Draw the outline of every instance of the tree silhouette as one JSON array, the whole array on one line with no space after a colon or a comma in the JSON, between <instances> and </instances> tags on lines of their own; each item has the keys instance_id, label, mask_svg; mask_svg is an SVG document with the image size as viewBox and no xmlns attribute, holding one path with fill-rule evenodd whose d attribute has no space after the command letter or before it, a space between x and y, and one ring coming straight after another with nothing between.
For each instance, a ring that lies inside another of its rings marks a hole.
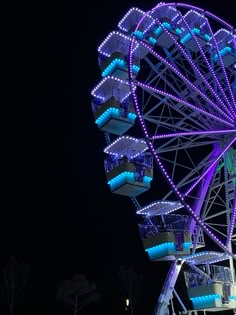
<instances>
[{"instance_id":1,"label":"tree silhouette","mask_svg":"<svg viewBox=\"0 0 236 315\"><path fill-rule=\"evenodd\" d=\"M57 294L60 299L71 309L74 315L78 314L80 310L90 304L98 302L100 299L100 295L97 290L95 283L89 283L85 275L81 274L76 274L70 278L71 279L66 280L59 286Z\"/></svg>"},{"instance_id":2,"label":"tree silhouette","mask_svg":"<svg viewBox=\"0 0 236 315\"><path fill-rule=\"evenodd\" d=\"M134 270L132 267L127 268L123 266L121 266L119 272L118 271L119 282L121 286L121 289L123 293L123 299L126 300L128 299L129 303L128 306L126 303L126 308L130 310L131 315L135 314L134 313L134 308L138 299L139 295L141 291L141 284L143 280L143 276L142 274L138 275Z\"/></svg>"},{"instance_id":3,"label":"tree silhouette","mask_svg":"<svg viewBox=\"0 0 236 315\"><path fill-rule=\"evenodd\" d=\"M15 307L15 304L19 303L25 292L26 287L28 282L29 268L29 264L26 262L18 262L14 256L11 256L4 267L2 269L2 281L3 285L2 292L3 299L9 307L9 314L12 315Z\"/></svg>"}]
</instances>

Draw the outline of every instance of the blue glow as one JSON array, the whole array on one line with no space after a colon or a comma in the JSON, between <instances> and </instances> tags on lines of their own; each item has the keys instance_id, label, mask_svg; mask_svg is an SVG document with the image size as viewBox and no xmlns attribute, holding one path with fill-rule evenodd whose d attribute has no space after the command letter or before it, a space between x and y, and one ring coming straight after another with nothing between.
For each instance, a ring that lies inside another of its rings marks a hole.
<instances>
[{"instance_id":1,"label":"blue glow","mask_svg":"<svg viewBox=\"0 0 236 315\"><path fill-rule=\"evenodd\" d=\"M172 28L170 23L166 22L163 22L162 25L163 26L167 29L170 30Z\"/></svg>"},{"instance_id":2,"label":"blue glow","mask_svg":"<svg viewBox=\"0 0 236 315\"><path fill-rule=\"evenodd\" d=\"M190 40L192 36L190 35L192 34L188 33L180 40L182 44L183 44Z\"/></svg>"},{"instance_id":3,"label":"blue glow","mask_svg":"<svg viewBox=\"0 0 236 315\"><path fill-rule=\"evenodd\" d=\"M110 75L114 72L116 68L119 68L123 70L127 71L127 65L125 61L121 59L117 58L116 58L108 65L102 73L103 78L104 77ZM140 69L140 67L136 65L133 65L132 68L134 74L137 74Z\"/></svg>"},{"instance_id":4,"label":"blue glow","mask_svg":"<svg viewBox=\"0 0 236 315\"><path fill-rule=\"evenodd\" d=\"M133 73L136 74L139 72L140 68L139 66L135 65L133 65L132 68Z\"/></svg>"},{"instance_id":5,"label":"blue glow","mask_svg":"<svg viewBox=\"0 0 236 315\"><path fill-rule=\"evenodd\" d=\"M160 25L162 26L157 27L154 31L154 33L157 37L158 36L163 32L163 27L169 30L171 30L171 28L172 28L170 23L166 22L164 22Z\"/></svg>"},{"instance_id":6,"label":"blue glow","mask_svg":"<svg viewBox=\"0 0 236 315\"><path fill-rule=\"evenodd\" d=\"M210 40L211 36L208 34L204 34L204 38L208 41Z\"/></svg>"},{"instance_id":7,"label":"blue glow","mask_svg":"<svg viewBox=\"0 0 236 315\"><path fill-rule=\"evenodd\" d=\"M161 34L163 31L162 27L160 26L154 30L154 34L157 36Z\"/></svg>"},{"instance_id":8,"label":"blue glow","mask_svg":"<svg viewBox=\"0 0 236 315\"><path fill-rule=\"evenodd\" d=\"M104 77L111 74L116 68L120 68L124 70L125 70L126 64L124 60L116 58L116 59L113 60L102 73L103 78Z\"/></svg>"},{"instance_id":9,"label":"blue glow","mask_svg":"<svg viewBox=\"0 0 236 315\"><path fill-rule=\"evenodd\" d=\"M111 108L113 107L109 108L101 115L95 120L95 122L98 126L99 127L100 127L113 116L113 117L117 117L118 119L119 115L119 109L115 108Z\"/></svg>"},{"instance_id":10,"label":"blue glow","mask_svg":"<svg viewBox=\"0 0 236 315\"><path fill-rule=\"evenodd\" d=\"M133 113L129 112L131 113L128 113L127 117L129 121L134 122L135 118L136 120L137 115Z\"/></svg>"},{"instance_id":11,"label":"blue glow","mask_svg":"<svg viewBox=\"0 0 236 315\"><path fill-rule=\"evenodd\" d=\"M192 302L194 307L194 309L198 309L211 307L215 305L215 301L216 299L220 299L221 301L221 295L217 294L212 294L210 295L200 296L192 298L189 299L193 301Z\"/></svg>"},{"instance_id":12,"label":"blue glow","mask_svg":"<svg viewBox=\"0 0 236 315\"><path fill-rule=\"evenodd\" d=\"M232 48L228 46L225 46L224 48L219 51L219 52L222 57L226 55L228 53L232 52ZM218 54L215 54L213 58L214 58L214 61L218 61L219 59L219 58Z\"/></svg>"},{"instance_id":13,"label":"blue glow","mask_svg":"<svg viewBox=\"0 0 236 315\"><path fill-rule=\"evenodd\" d=\"M146 250L148 254L150 259L152 260L169 255L169 251L170 252L172 253L170 254L179 253L175 248L175 243L173 242L167 242L169 243L165 243L151 247L152 248L145 249L145 252ZM191 243L189 242L184 242L183 245L183 250L185 251L189 251Z\"/></svg>"},{"instance_id":14,"label":"blue glow","mask_svg":"<svg viewBox=\"0 0 236 315\"><path fill-rule=\"evenodd\" d=\"M181 39L181 43L183 44L190 40L192 37L191 33L190 32L188 33ZM200 29L196 28L193 28L191 31L192 33L196 35L200 35L201 34Z\"/></svg>"},{"instance_id":15,"label":"blue glow","mask_svg":"<svg viewBox=\"0 0 236 315\"><path fill-rule=\"evenodd\" d=\"M156 45L155 44L157 40L153 37L149 37L149 41L152 45Z\"/></svg>"},{"instance_id":16,"label":"blue glow","mask_svg":"<svg viewBox=\"0 0 236 315\"><path fill-rule=\"evenodd\" d=\"M192 30L193 34L201 35L200 34L200 29L196 28L193 28Z\"/></svg>"},{"instance_id":17,"label":"blue glow","mask_svg":"<svg viewBox=\"0 0 236 315\"><path fill-rule=\"evenodd\" d=\"M152 179L152 177L146 176L144 176L143 179L143 183L149 185Z\"/></svg>"},{"instance_id":18,"label":"blue glow","mask_svg":"<svg viewBox=\"0 0 236 315\"><path fill-rule=\"evenodd\" d=\"M143 31L142 33L140 30L137 30L135 33L135 37L139 39L143 39L144 37Z\"/></svg>"},{"instance_id":19,"label":"blue glow","mask_svg":"<svg viewBox=\"0 0 236 315\"><path fill-rule=\"evenodd\" d=\"M135 173L126 171L121 173L120 174L109 181L108 182L109 186L110 185L111 190L113 190L120 186L125 184L128 181L134 183L135 183ZM145 176L143 178L143 182L145 185L149 184L152 179L151 177Z\"/></svg>"},{"instance_id":20,"label":"blue glow","mask_svg":"<svg viewBox=\"0 0 236 315\"><path fill-rule=\"evenodd\" d=\"M109 186L110 185L111 190L113 190L120 186L125 184L128 181L135 182L135 174L131 172L123 172L109 181L108 182Z\"/></svg>"},{"instance_id":21,"label":"blue glow","mask_svg":"<svg viewBox=\"0 0 236 315\"><path fill-rule=\"evenodd\" d=\"M175 30L178 35L182 34L183 31L179 28L175 28L177 29Z\"/></svg>"},{"instance_id":22,"label":"blue glow","mask_svg":"<svg viewBox=\"0 0 236 315\"><path fill-rule=\"evenodd\" d=\"M101 115L95 120L95 122L98 126L99 128L105 124L103 123L105 123L112 118L121 118L120 111L121 110L113 107L110 107ZM127 118L131 123L133 123L136 117L136 114L132 113L128 113Z\"/></svg>"}]
</instances>

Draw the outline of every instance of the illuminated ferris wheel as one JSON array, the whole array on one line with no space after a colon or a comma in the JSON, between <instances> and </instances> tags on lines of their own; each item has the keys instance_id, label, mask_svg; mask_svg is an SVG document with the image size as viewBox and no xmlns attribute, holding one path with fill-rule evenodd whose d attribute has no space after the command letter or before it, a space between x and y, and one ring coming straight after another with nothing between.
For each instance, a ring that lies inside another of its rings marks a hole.
<instances>
[{"instance_id":1,"label":"illuminated ferris wheel","mask_svg":"<svg viewBox=\"0 0 236 315\"><path fill-rule=\"evenodd\" d=\"M173 260L154 314L168 314L170 310L170 300L173 296L173 289L183 264L187 264L190 270L184 272L188 294L193 308L188 312L227 310L236 309L236 293L234 263L236 256L236 233L235 229L236 209L236 30L222 19L203 9L180 3L159 3L156 7L146 12L136 8L131 8L118 24L118 29L108 35L98 48L101 80L91 93L93 97L92 104L95 122L104 135L108 145L103 149L106 156L104 165L108 183L112 192L130 197L136 206L137 215L142 217L139 229L144 248L151 260Z\"/></svg>"}]
</instances>

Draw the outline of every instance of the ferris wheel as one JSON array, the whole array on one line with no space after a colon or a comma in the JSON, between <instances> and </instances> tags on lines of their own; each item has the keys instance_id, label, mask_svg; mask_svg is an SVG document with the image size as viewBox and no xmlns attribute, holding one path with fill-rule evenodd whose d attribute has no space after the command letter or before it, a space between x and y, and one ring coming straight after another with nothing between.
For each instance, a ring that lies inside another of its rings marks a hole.
<instances>
[{"instance_id":1,"label":"ferris wheel","mask_svg":"<svg viewBox=\"0 0 236 315\"><path fill-rule=\"evenodd\" d=\"M203 310L213 311L226 309L236 309L236 293L234 263L236 259L236 231L235 227L236 213L236 29L212 13L191 5L180 3L161 3L146 12L132 7L119 22L117 30L110 33L98 48L101 80L91 93L93 97L92 105L95 121L99 129L104 133L107 144L104 150L106 157L104 163L108 183L112 192L129 197L133 200L137 213L143 220L139 225L140 235L145 249L151 260L173 260L173 265L167 277L155 314L166 314L173 289L183 263L190 265L190 271L184 274L189 295L194 311ZM198 289L204 283L207 287L201 293ZM219 266L220 261L225 263Z\"/></svg>"}]
</instances>

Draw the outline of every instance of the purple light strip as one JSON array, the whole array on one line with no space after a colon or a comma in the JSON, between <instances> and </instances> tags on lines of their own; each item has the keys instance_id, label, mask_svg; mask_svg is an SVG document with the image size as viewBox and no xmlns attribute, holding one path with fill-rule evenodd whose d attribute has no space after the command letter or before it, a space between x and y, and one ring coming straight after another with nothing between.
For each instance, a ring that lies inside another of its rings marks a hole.
<instances>
[{"instance_id":1,"label":"purple light strip","mask_svg":"<svg viewBox=\"0 0 236 315\"><path fill-rule=\"evenodd\" d=\"M216 159L208 168L198 179L186 192L184 195L185 196L187 196L192 190L203 178L210 170L219 160L230 147L236 140L236 137L234 137L233 140L232 139L223 151L222 151Z\"/></svg>"},{"instance_id":2,"label":"purple light strip","mask_svg":"<svg viewBox=\"0 0 236 315\"><path fill-rule=\"evenodd\" d=\"M235 109L231 106L231 102L227 102L232 112L234 117L236 117L236 104L234 98L233 92L232 91L231 86L228 79L227 74L225 70L225 69L222 57L221 56L218 44L216 41L210 25L208 21L206 19L208 27L210 31L211 35L215 45L220 62L222 71L223 71L224 77L228 87L228 89L230 93L231 98ZM236 50L236 47L235 48Z\"/></svg>"},{"instance_id":3,"label":"purple light strip","mask_svg":"<svg viewBox=\"0 0 236 315\"><path fill-rule=\"evenodd\" d=\"M215 242L228 254L234 259L236 260L236 255L231 252L209 229L199 217L195 213L191 207L186 203L177 188L172 181L161 162L152 144L148 139L148 133L141 114L136 94L135 93L136 88L135 84L132 80L132 54L134 42L134 33L131 39L131 42L129 52L129 79L131 91L138 118L144 133L147 144L155 159L161 171L176 195L178 199L182 202L188 212L203 229L208 236ZM146 15L155 10L157 6L151 10L147 11L143 17L137 24L135 31L137 30L140 24ZM158 6L161 7L161 5Z\"/></svg>"},{"instance_id":4,"label":"purple light strip","mask_svg":"<svg viewBox=\"0 0 236 315\"><path fill-rule=\"evenodd\" d=\"M224 134L236 132L236 129L232 130L213 130L205 131L187 132L182 132L176 133L164 134L156 136L149 138L149 140L161 139L165 138L178 137L185 136L200 135L204 135L219 134Z\"/></svg>"},{"instance_id":5,"label":"purple light strip","mask_svg":"<svg viewBox=\"0 0 236 315\"><path fill-rule=\"evenodd\" d=\"M148 90L150 90L158 94L165 96L183 104L201 113L202 113L208 117L208 116L212 118L231 127L234 127L234 124L232 124L212 114L191 104L171 94L157 89L148 85L144 84L139 81L136 81L136 86L138 86Z\"/></svg>"},{"instance_id":6,"label":"purple light strip","mask_svg":"<svg viewBox=\"0 0 236 315\"><path fill-rule=\"evenodd\" d=\"M199 89L184 76L175 66L168 62L157 53L150 47L144 43L142 42L140 42L140 44L147 48L153 55L163 63L166 65L181 78L182 78L185 83L190 86L191 86L192 89L197 91L199 95L200 95L210 104L214 107L224 116L230 121L232 122L234 121L233 118L230 117L220 108L203 93L202 93L200 89ZM194 64L193 66L195 68L196 68Z\"/></svg>"},{"instance_id":7,"label":"purple light strip","mask_svg":"<svg viewBox=\"0 0 236 315\"><path fill-rule=\"evenodd\" d=\"M194 64L192 60L189 56L181 46L172 34L166 28L166 32L174 42L175 44L179 49L182 53L186 59L190 63L192 67L197 73L201 78L214 96L223 107L228 113L228 110L224 103L223 103L221 99L210 85L201 72L198 67ZM157 22L160 27L161 25L161 23L157 18L156 21ZM213 106L214 106L218 109L220 108L215 104L213 102ZM194 84L192 85L195 87L193 88L198 90ZM186 22L185 22L188 27L189 27ZM231 115L233 114L229 113L231 117ZM183 20L185 21L184 18ZM212 102L211 103L212 105Z\"/></svg>"},{"instance_id":8,"label":"purple light strip","mask_svg":"<svg viewBox=\"0 0 236 315\"><path fill-rule=\"evenodd\" d=\"M231 104L227 98L224 91L215 74L213 69L212 68L205 55L201 46L198 41L197 36L195 36L186 20L184 19L182 15L182 20L183 20L192 36L194 39L207 65L209 70L210 70L211 74L214 78L216 83L219 88L232 112L228 111L230 110L225 105L223 106L228 113L230 115L234 114ZM209 24L207 19L206 19L208 26L209 29L213 39L214 37L214 36L211 30L211 28ZM229 83L226 76L225 69L223 69L224 74L226 77L227 82ZM215 96L217 95L213 89L214 93L214 97ZM220 52L217 49L218 53ZM216 41L215 44L216 46Z\"/></svg>"},{"instance_id":9,"label":"purple light strip","mask_svg":"<svg viewBox=\"0 0 236 315\"><path fill-rule=\"evenodd\" d=\"M232 239L233 233L235 227L236 215L236 187L235 185L234 192L234 198L232 214L230 222L229 230L228 234L227 245L228 247Z\"/></svg>"}]
</instances>

